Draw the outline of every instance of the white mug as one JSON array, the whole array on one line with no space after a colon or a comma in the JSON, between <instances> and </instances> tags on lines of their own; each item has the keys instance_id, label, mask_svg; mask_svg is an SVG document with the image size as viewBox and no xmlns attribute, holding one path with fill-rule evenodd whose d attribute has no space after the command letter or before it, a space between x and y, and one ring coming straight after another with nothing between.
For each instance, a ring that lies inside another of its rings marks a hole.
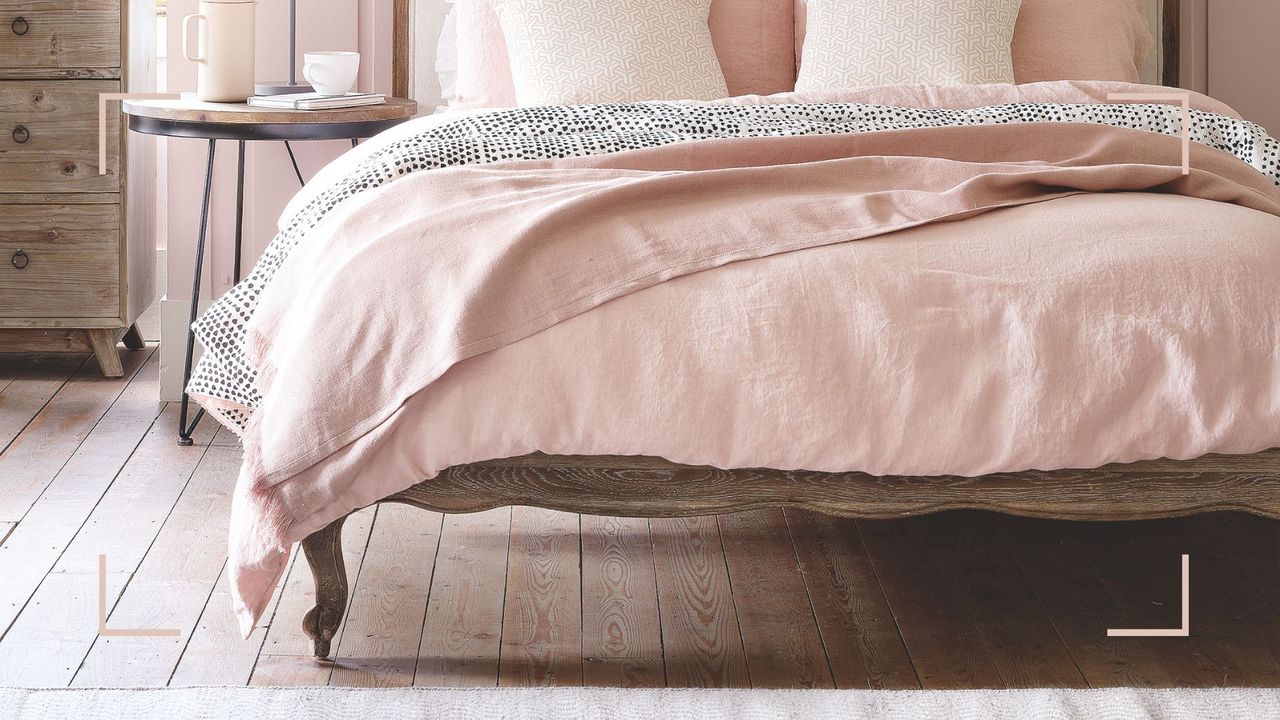
<instances>
[{"instance_id":1,"label":"white mug","mask_svg":"<svg viewBox=\"0 0 1280 720\"><path fill-rule=\"evenodd\" d=\"M254 93L255 0L202 0L199 5L199 14L185 16L183 24L183 53L186 59L197 64L197 94L200 100L212 102L241 102ZM198 48L192 51L193 28L197 28Z\"/></svg>"},{"instance_id":2,"label":"white mug","mask_svg":"<svg viewBox=\"0 0 1280 720\"><path fill-rule=\"evenodd\" d=\"M340 51L314 52L306 53L303 74L306 81L313 86L314 90L321 95L338 96L346 94L355 85L358 74L360 57L358 52Z\"/></svg>"}]
</instances>

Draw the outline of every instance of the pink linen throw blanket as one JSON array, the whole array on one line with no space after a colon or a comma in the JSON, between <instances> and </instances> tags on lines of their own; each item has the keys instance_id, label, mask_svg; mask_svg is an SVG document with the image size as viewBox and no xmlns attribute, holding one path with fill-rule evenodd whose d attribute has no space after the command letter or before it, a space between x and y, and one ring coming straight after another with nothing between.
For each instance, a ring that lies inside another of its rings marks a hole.
<instances>
[{"instance_id":1,"label":"pink linen throw blanket","mask_svg":"<svg viewBox=\"0 0 1280 720\"><path fill-rule=\"evenodd\" d=\"M1197 126L1195 139L1231 151L1257 169L1203 145L1193 147L1192 174L1183 178L1176 166L1179 142L1167 136L1104 127L1036 123L1042 107L1014 105L940 118L925 111L873 108L861 131L900 126L904 113L913 130L813 137L712 140L582 159L457 168L407 175L390 184L325 206L330 211L307 229L307 240L280 258L273 282L248 282L226 298L247 318L247 356L257 379L251 392L200 392L217 372L198 373L192 385L198 400L244 430L246 460L236 492L231 535L231 575L238 611L246 634L272 594L291 544L348 512L456 464L533 449L573 453L524 421L529 438L544 437L543 447L451 437L457 448L421 447L434 437L413 432L414 420L427 427L425 408L466 382L465 373L444 384L440 376L484 358L513 357L500 351L544 338L583 336L550 332L628 300L672 278L692 279L749 265L766 274L772 266L734 261L791 257L788 251L846 247L851 241L933 223L970 227L953 221L980 215L1018 231L1012 216L984 212L1088 192L1149 191L1217 201L1277 215L1276 179L1256 172L1275 165L1275 142L1223 117ZM838 453L817 452L781 460L776 465L920 474L990 469L913 458L863 468ZM1169 133L1161 114L1136 107L1050 106L1049 120L1127 124ZM1086 101L1098 89L1072 85L984 93L978 100ZM732 464L782 456L764 440L755 456L725 454L723 439L708 437L707 457ZM1244 452L1265 447L1275 433L1236 434L1233 442L1217 442L1213 449ZM839 106L760 108L762 116L829 116L846 109ZM962 90L928 89L922 101L970 108L976 99L944 97ZM529 157L524 145L498 143L483 151L493 159ZM1125 458L1083 452L1046 461L1093 463ZM531 119L558 113L589 117L592 108L528 110ZM213 314L202 319L202 330L233 323ZM638 111L661 128L665 109ZM751 357L725 357L748 376ZM936 123L973 121L986 125L933 128ZM751 126L731 124L728 134L755 134ZM1045 462L1023 456L1004 470ZM1156 452L1193 453L1202 442ZM654 444L638 436L635 452L651 452ZM722 132L714 115L704 137ZM510 386L510 378L494 377L496 387ZM685 303L671 310L697 311Z\"/></svg>"},{"instance_id":2,"label":"pink linen throw blanket","mask_svg":"<svg viewBox=\"0 0 1280 720\"><path fill-rule=\"evenodd\" d=\"M316 465L370 433L385 433L397 410L462 360L506 346L615 299L668 280L749 259L851 241L1084 192L1148 191L1198 197L1280 215L1280 195L1270 179L1226 154L1200 145L1193 148L1191 174L1181 174L1177 138L1101 126L1026 124L923 129L856 135L711 140L588 158L447 169L413 175L346 203L315 229L312 241L296 249L262 297L249 327L249 352L264 399L244 433L245 460L235 499L231 545L232 581L246 634L272 594L292 543L359 506L349 484L358 473L352 466L317 474ZM389 468L383 496L421 480L420 468ZM724 358L748 371L751 358ZM342 453L341 466L353 463L351 453Z\"/></svg>"}]
</instances>

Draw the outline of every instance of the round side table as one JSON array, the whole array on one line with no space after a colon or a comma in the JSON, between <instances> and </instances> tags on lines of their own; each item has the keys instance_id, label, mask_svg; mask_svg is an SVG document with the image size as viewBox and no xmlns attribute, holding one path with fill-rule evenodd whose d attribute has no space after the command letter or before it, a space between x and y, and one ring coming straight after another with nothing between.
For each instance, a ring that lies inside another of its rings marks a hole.
<instances>
[{"instance_id":1,"label":"round side table","mask_svg":"<svg viewBox=\"0 0 1280 720\"><path fill-rule=\"evenodd\" d=\"M241 280L242 223L243 219L245 149L247 141L283 141L300 184L305 184L289 141L349 139L354 147L360 139L370 137L412 118L418 109L415 101L389 97L384 104L335 110L305 111L267 109L241 104L208 103L185 98L176 100L125 100L122 105L131 131L161 136L206 139L208 147L201 215L196 252L190 314L183 372L183 388L179 419L178 445L192 446L191 435L205 413L201 408L188 423L189 401L186 386L190 379L195 338L191 327L197 319L201 278L207 231L216 145L220 139L238 142L237 190L234 260L234 282Z\"/></svg>"}]
</instances>

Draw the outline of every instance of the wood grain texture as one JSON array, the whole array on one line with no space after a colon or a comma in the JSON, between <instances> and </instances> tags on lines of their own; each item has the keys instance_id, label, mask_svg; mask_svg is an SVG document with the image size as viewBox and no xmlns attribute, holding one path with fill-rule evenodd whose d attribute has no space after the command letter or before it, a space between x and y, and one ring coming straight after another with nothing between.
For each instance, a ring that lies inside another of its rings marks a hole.
<instances>
[{"instance_id":1,"label":"wood grain texture","mask_svg":"<svg viewBox=\"0 0 1280 720\"><path fill-rule=\"evenodd\" d=\"M0 458L0 476L5 479L0 485L0 520L19 521L61 472L65 464L112 406L129 383L127 379L103 380L92 363L76 363L80 366L72 377L58 384L56 393L52 393L33 416L23 433ZM151 353L130 353L127 366L129 376L138 371ZM55 360L55 366L63 366L62 356L49 356ZM54 372L55 379L62 373ZM151 409L155 408L154 397Z\"/></svg>"},{"instance_id":2,"label":"wood grain texture","mask_svg":"<svg viewBox=\"0 0 1280 720\"><path fill-rule=\"evenodd\" d=\"M86 330L20 329L0 328L0 353L11 354L9 348L23 348L24 352L75 353L92 353Z\"/></svg>"},{"instance_id":3,"label":"wood grain texture","mask_svg":"<svg viewBox=\"0 0 1280 720\"><path fill-rule=\"evenodd\" d=\"M116 334L113 330L101 329L91 329L85 331L96 361L103 377L110 379L123 377L124 372L119 354L116 348Z\"/></svg>"},{"instance_id":4,"label":"wood grain texture","mask_svg":"<svg viewBox=\"0 0 1280 720\"><path fill-rule=\"evenodd\" d=\"M154 173L144 170L154 164L154 140L127 136L124 120L110 105L105 166L100 168L98 110L101 93L154 92L155 70L155 0L34 0L0 0L0 206L0 219L14 215L16 206L35 204L61 218L113 209L115 222L99 222L91 227L98 246L60 247L50 254L45 236L31 242L31 233L42 229L57 241L56 229L42 228L47 219L23 223L23 246L35 245L41 256L28 270L17 274L8 263L16 248L0 248L0 306L7 309L0 318L0 349L54 349L60 343L77 352L96 339L108 377L117 369L105 348L106 334L88 330L111 331L116 337L147 309L154 297L155 230ZM128 173L130 165L145 171Z\"/></svg>"},{"instance_id":5,"label":"wood grain texture","mask_svg":"<svg viewBox=\"0 0 1280 720\"><path fill-rule=\"evenodd\" d=\"M410 91L410 40L411 20L409 4L410 0L393 0L393 55L392 78L394 94L399 97L409 97Z\"/></svg>"},{"instance_id":6,"label":"wood grain texture","mask_svg":"<svg viewBox=\"0 0 1280 720\"><path fill-rule=\"evenodd\" d=\"M412 686L441 531L442 516L403 506L380 508L361 569L361 582L354 589L342 641L335 651L335 663L329 685L355 687L407 687Z\"/></svg>"},{"instance_id":7,"label":"wood grain texture","mask_svg":"<svg viewBox=\"0 0 1280 720\"><path fill-rule=\"evenodd\" d=\"M158 535L108 616L108 627L134 629L172 628L181 631L178 637L97 637L70 684L79 687L128 686L156 686L165 684L172 675L221 572L225 557L226 527L229 521L231 495L243 455L238 448L210 446L162 527Z\"/></svg>"},{"instance_id":8,"label":"wood grain texture","mask_svg":"<svg viewBox=\"0 0 1280 720\"><path fill-rule=\"evenodd\" d=\"M22 362L15 370L10 382L0 393L0 451L7 450L33 418L86 361L85 355L64 356L36 354L21 356Z\"/></svg>"},{"instance_id":9,"label":"wood grain texture","mask_svg":"<svg viewBox=\"0 0 1280 720\"><path fill-rule=\"evenodd\" d=\"M0 204L0 316L27 318L85 316L115 318L120 315L119 205L6 205ZM25 267L18 269L12 261L20 252L25 258Z\"/></svg>"},{"instance_id":10,"label":"wood grain texture","mask_svg":"<svg viewBox=\"0 0 1280 720\"><path fill-rule=\"evenodd\" d=\"M0 81L0 149L0 193L81 192L119 192L121 187L120 160L121 135L109 133L106 174L99 174L98 135L98 96L102 93L120 92L120 82L76 80L54 82L32 81ZM19 143L12 134L19 125L26 129L29 139Z\"/></svg>"},{"instance_id":11,"label":"wood grain texture","mask_svg":"<svg viewBox=\"0 0 1280 720\"><path fill-rule=\"evenodd\" d=\"M813 613L804 611L811 605L782 510L770 509L723 515L718 520L752 687L761 688L833 688L834 684Z\"/></svg>"},{"instance_id":12,"label":"wood grain texture","mask_svg":"<svg viewBox=\"0 0 1280 720\"><path fill-rule=\"evenodd\" d=\"M1144 538L1157 541L1176 554L1188 553L1194 566L1190 594L1193 637L1216 643L1238 661L1248 676L1248 684L1252 686L1280 687L1280 616L1250 579L1233 560L1234 548L1217 540L1196 519L1183 518L1148 524L1156 527L1144 528ZM1262 583L1280 576L1280 543L1272 543L1268 548L1275 562L1270 569L1260 568L1254 577ZM1243 536L1265 541L1267 533L1259 532Z\"/></svg>"},{"instance_id":13,"label":"wood grain texture","mask_svg":"<svg viewBox=\"0 0 1280 720\"><path fill-rule=\"evenodd\" d=\"M0 584L0 636L10 626L86 520L159 415L153 385L157 380L159 357L153 355L76 450L55 467L52 462L43 466L52 477L0 546L0 566L3 570L4 582ZM0 454L0 469L7 466L9 454Z\"/></svg>"},{"instance_id":14,"label":"wood grain texture","mask_svg":"<svg viewBox=\"0 0 1280 720\"><path fill-rule=\"evenodd\" d=\"M934 559L940 560L950 578L958 599L978 633L1006 687L1017 688L1053 687L1084 688L1089 685L1007 551L988 514L961 511L930 516L919 521L924 533L922 538Z\"/></svg>"},{"instance_id":15,"label":"wood grain texture","mask_svg":"<svg viewBox=\"0 0 1280 720\"><path fill-rule=\"evenodd\" d=\"M654 560L648 525L645 519L604 517L587 515L581 517L583 624L583 679L585 685L607 687L661 687L665 684Z\"/></svg>"},{"instance_id":16,"label":"wood grain texture","mask_svg":"<svg viewBox=\"0 0 1280 720\"><path fill-rule=\"evenodd\" d=\"M1129 627L1118 612L1119 604L1086 561L1068 523L1031 521L1023 518L999 517L994 519L1010 553L1082 672L1092 687L1171 687L1177 685L1162 664L1164 638L1115 638L1107 636L1107 627ZM1137 627L1147 626L1154 619L1147 615Z\"/></svg>"},{"instance_id":17,"label":"wood grain texture","mask_svg":"<svg viewBox=\"0 0 1280 720\"><path fill-rule=\"evenodd\" d=\"M582 684L582 633L581 582L579 559L579 523L576 515L525 507L514 507L512 511L510 550L508 564L499 676L499 685L521 687L556 685L573 686Z\"/></svg>"},{"instance_id":18,"label":"wood grain texture","mask_svg":"<svg viewBox=\"0 0 1280 720\"><path fill-rule=\"evenodd\" d=\"M384 104L361 107L307 111L281 110L256 107L241 103L210 103L184 98L169 100L127 100L123 102L124 111L130 115L173 121L230 124L311 124L369 122L411 118L417 111L416 101L400 98L387 98Z\"/></svg>"},{"instance_id":19,"label":"wood grain texture","mask_svg":"<svg viewBox=\"0 0 1280 720\"><path fill-rule=\"evenodd\" d=\"M313 575L315 604L303 617L303 628L313 645L313 654L318 660L330 657L333 642L345 618L352 586L348 577L343 555L342 531L345 521L345 517L332 521L328 526L304 539L301 544L302 550Z\"/></svg>"},{"instance_id":20,"label":"wood grain texture","mask_svg":"<svg viewBox=\"0 0 1280 720\"><path fill-rule=\"evenodd\" d=\"M1108 627L1139 628L1179 627L1181 610L1180 554L1190 551L1183 537L1176 540L1166 531L1167 523L1110 523L1092 527L1076 525L1071 528L1083 556L1117 604L1109 613ZM1198 630L1198 622L1189 637L1157 638L1158 661L1175 685L1184 687L1239 686L1252 684L1249 672L1227 646L1218 639ZM1203 583L1206 573L1195 572L1204 564L1193 559L1191 577L1193 619L1200 615L1196 600L1221 589L1209 590Z\"/></svg>"},{"instance_id":21,"label":"wood grain texture","mask_svg":"<svg viewBox=\"0 0 1280 720\"><path fill-rule=\"evenodd\" d=\"M234 612L226 565L203 609L174 671L167 684L176 687L199 685L248 685L262 649L268 628L274 616L286 584L282 583L278 586L265 614L248 638L242 638ZM285 572L288 577L299 555L295 551Z\"/></svg>"},{"instance_id":22,"label":"wood grain texture","mask_svg":"<svg viewBox=\"0 0 1280 720\"><path fill-rule=\"evenodd\" d=\"M119 68L121 64L121 0L78 0L74 3L63 0L0 0L0 57L5 68L47 69L97 67ZM16 32L13 23L20 23ZM6 72L0 68L0 78Z\"/></svg>"},{"instance_id":23,"label":"wood grain texture","mask_svg":"<svg viewBox=\"0 0 1280 720\"><path fill-rule=\"evenodd\" d=\"M869 518L895 518L955 509L982 509L1027 516L1075 520L1160 518L1220 510L1237 510L1280 519L1280 448L1249 455L1212 455L1189 461L1158 460L1104 466L1096 469L1004 473L975 477L878 477L860 473L829 473L759 469L723 470L709 467L681 465L651 457L531 455L452 467L435 478L387 498L442 512L471 512L507 505L527 505L590 514L643 517L672 517L714 514L770 507L796 507L838 516Z\"/></svg>"},{"instance_id":24,"label":"wood grain texture","mask_svg":"<svg viewBox=\"0 0 1280 720\"><path fill-rule=\"evenodd\" d=\"M1198 516L1197 520L1223 549L1234 563L1268 602L1274 611L1280 613L1280 523L1246 515L1230 513L1218 513Z\"/></svg>"},{"instance_id":25,"label":"wood grain texture","mask_svg":"<svg viewBox=\"0 0 1280 720\"><path fill-rule=\"evenodd\" d=\"M667 682L668 687L749 687L750 683L744 649L722 546L715 519L710 517L651 519L650 530L653 543Z\"/></svg>"},{"instance_id":26,"label":"wood grain texture","mask_svg":"<svg viewBox=\"0 0 1280 720\"><path fill-rule=\"evenodd\" d=\"M499 649L501 640L511 522L511 508L500 508L482 513L445 516L413 683L418 686L449 687L494 686L498 685Z\"/></svg>"},{"instance_id":27,"label":"wood grain texture","mask_svg":"<svg viewBox=\"0 0 1280 720\"><path fill-rule=\"evenodd\" d=\"M787 510L786 514L794 545L804 576L811 606L824 642L824 649L836 686L842 689L918 689L920 685L892 614L853 521L805 511Z\"/></svg>"},{"instance_id":28,"label":"wood grain texture","mask_svg":"<svg viewBox=\"0 0 1280 720\"><path fill-rule=\"evenodd\" d=\"M8 685L67 686L97 636L98 555L106 554L108 560L107 591L111 608L153 543L164 521L181 495L213 435L212 428L195 434L195 447L179 448L172 440L173 413L163 413L168 423L153 426L67 547L0 642L0 674Z\"/></svg>"},{"instance_id":29,"label":"wood grain texture","mask_svg":"<svg viewBox=\"0 0 1280 720\"><path fill-rule=\"evenodd\" d=\"M893 612L923 689L986 688L1004 687L1004 682L977 628L964 608L963 600L952 582L946 563L929 544L929 532L918 517L902 520L861 521L857 523L863 542ZM947 627L945 635L931 630L931 626Z\"/></svg>"}]
</instances>

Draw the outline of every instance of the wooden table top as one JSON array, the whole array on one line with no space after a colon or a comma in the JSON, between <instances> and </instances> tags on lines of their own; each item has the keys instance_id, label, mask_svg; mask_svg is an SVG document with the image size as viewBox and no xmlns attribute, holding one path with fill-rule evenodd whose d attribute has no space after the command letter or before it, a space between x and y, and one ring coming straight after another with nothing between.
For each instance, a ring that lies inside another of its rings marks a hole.
<instances>
[{"instance_id":1,"label":"wooden table top","mask_svg":"<svg viewBox=\"0 0 1280 720\"><path fill-rule=\"evenodd\" d=\"M295 110L255 107L242 103L209 103L185 96L181 99L157 100L124 100L123 109L126 114L174 122L209 123L235 125L258 124L314 124L376 122L410 118L417 113L417 104L414 100L388 97L384 104L331 110Z\"/></svg>"}]
</instances>

